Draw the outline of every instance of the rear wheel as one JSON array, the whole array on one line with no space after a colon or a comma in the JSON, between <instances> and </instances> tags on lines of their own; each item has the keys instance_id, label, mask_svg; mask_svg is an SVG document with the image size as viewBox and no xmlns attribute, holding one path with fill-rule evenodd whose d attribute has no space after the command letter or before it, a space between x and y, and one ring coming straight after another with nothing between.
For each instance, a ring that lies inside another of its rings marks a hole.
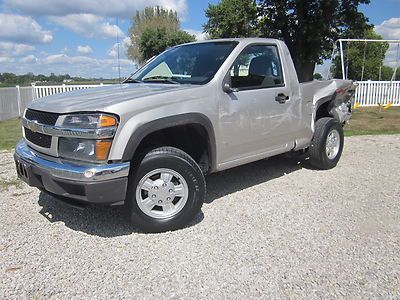
<instances>
[{"instance_id":1,"label":"rear wheel","mask_svg":"<svg viewBox=\"0 0 400 300\"><path fill-rule=\"evenodd\" d=\"M176 148L170 147L162 147L151 151L144 157L140 164L136 174L132 174L128 191L127 200L129 207L131 221L134 226L146 232L160 232L178 229L183 227L192 221L199 212L203 203L205 195L205 182L204 177L197 163L186 153Z\"/></svg>"},{"instance_id":2,"label":"rear wheel","mask_svg":"<svg viewBox=\"0 0 400 300\"><path fill-rule=\"evenodd\" d=\"M309 150L310 158L310 162L314 167L325 170L333 168L337 165L342 153L344 142L344 137L342 124L337 120L333 118L322 118L316 121L314 134Z\"/></svg>"}]
</instances>

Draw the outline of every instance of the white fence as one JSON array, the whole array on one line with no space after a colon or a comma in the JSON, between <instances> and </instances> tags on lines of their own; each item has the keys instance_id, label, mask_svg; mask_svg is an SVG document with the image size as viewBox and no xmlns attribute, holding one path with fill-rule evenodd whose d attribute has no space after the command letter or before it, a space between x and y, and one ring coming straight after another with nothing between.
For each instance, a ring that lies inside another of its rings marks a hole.
<instances>
[{"instance_id":1,"label":"white fence","mask_svg":"<svg viewBox=\"0 0 400 300\"><path fill-rule=\"evenodd\" d=\"M103 86L102 82L101 84L97 85L71 85L43 86L37 86L33 85L29 87L19 87L19 86L7 88L0 88L0 121L18 117L21 116L27 106L34 100L47 96L54 94L70 91L89 88Z\"/></svg>"},{"instance_id":2,"label":"white fence","mask_svg":"<svg viewBox=\"0 0 400 300\"><path fill-rule=\"evenodd\" d=\"M34 99L33 100L41 98L47 96L60 93L77 90L96 87L101 86L103 86L103 82L98 85L68 85L62 84L64 85L44 86L33 86L34 95Z\"/></svg>"},{"instance_id":3,"label":"white fence","mask_svg":"<svg viewBox=\"0 0 400 300\"><path fill-rule=\"evenodd\" d=\"M0 88L0 121L15 118L21 115L30 102L34 99L34 93L32 87L22 87L16 86L18 87L4 88Z\"/></svg>"},{"instance_id":4,"label":"white fence","mask_svg":"<svg viewBox=\"0 0 400 300\"><path fill-rule=\"evenodd\" d=\"M0 121L14 118L20 116L31 101L54 94L76 90L103 86L103 84L95 85L66 85L51 86L37 86L33 85L30 87L0 88ZM359 81L355 96L355 102L362 106L370 106L385 105L391 102L393 106L400 106L400 81Z\"/></svg>"},{"instance_id":5,"label":"white fence","mask_svg":"<svg viewBox=\"0 0 400 300\"><path fill-rule=\"evenodd\" d=\"M362 106L370 106L385 105L390 102L394 106L400 106L400 81L359 81L355 96L355 102Z\"/></svg>"}]
</instances>

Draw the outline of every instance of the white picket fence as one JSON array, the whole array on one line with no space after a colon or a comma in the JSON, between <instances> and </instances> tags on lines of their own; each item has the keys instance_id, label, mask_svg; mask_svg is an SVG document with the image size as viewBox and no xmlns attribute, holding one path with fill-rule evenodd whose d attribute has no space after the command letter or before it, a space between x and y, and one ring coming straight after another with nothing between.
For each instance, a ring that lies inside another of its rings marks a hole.
<instances>
[{"instance_id":1,"label":"white picket fence","mask_svg":"<svg viewBox=\"0 0 400 300\"><path fill-rule=\"evenodd\" d=\"M18 86L14 87L0 88L0 121L6 120L20 116L28 105L32 102L34 94L32 87L21 87Z\"/></svg>"},{"instance_id":2,"label":"white picket fence","mask_svg":"<svg viewBox=\"0 0 400 300\"><path fill-rule=\"evenodd\" d=\"M61 93L76 90L96 87L103 86L103 83L95 85L69 85L39 86L34 85L26 87L18 87L20 86L5 88L0 88L0 121L6 120L17 117L21 116L26 107L33 101L49 95Z\"/></svg>"},{"instance_id":3,"label":"white picket fence","mask_svg":"<svg viewBox=\"0 0 400 300\"><path fill-rule=\"evenodd\" d=\"M103 83L101 83L97 85L64 85L66 84L61 85L45 86L40 86L32 85L34 96L33 100L34 100L51 95L65 92L95 87L104 86Z\"/></svg>"},{"instance_id":4,"label":"white picket fence","mask_svg":"<svg viewBox=\"0 0 400 300\"><path fill-rule=\"evenodd\" d=\"M361 107L366 106L364 107L372 106L385 105L390 102L393 106L400 106L400 81L361 81L357 82L358 86L356 90L355 97L355 103L358 103Z\"/></svg>"}]
</instances>

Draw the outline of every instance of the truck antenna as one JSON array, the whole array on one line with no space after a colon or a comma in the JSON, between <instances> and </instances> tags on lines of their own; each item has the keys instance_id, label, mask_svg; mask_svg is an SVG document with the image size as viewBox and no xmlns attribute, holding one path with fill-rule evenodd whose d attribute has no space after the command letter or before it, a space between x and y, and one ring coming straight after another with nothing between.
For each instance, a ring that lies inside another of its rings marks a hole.
<instances>
[{"instance_id":1,"label":"truck antenna","mask_svg":"<svg viewBox=\"0 0 400 300\"><path fill-rule=\"evenodd\" d=\"M118 77L119 83L121 86L121 78L120 61L120 53L119 36L119 32L118 15L116 18L116 36L117 50L117 54L118 72Z\"/></svg>"}]
</instances>

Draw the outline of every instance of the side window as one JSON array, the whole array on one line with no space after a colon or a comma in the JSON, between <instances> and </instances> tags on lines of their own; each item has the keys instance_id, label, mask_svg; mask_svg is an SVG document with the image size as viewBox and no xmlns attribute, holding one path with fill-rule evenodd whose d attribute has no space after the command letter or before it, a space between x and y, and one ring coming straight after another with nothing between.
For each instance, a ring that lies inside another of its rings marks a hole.
<instances>
[{"instance_id":1,"label":"side window","mask_svg":"<svg viewBox=\"0 0 400 300\"><path fill-rule=\"evenodd\" d=\"M230 71L231 79L231 84L233 88L251 89L252 88L264 88L280 86L284 85L281 63L278 53L277 47L272 45L254 45L246 48L237 58Z\"/></svg>"}]
</instances>

